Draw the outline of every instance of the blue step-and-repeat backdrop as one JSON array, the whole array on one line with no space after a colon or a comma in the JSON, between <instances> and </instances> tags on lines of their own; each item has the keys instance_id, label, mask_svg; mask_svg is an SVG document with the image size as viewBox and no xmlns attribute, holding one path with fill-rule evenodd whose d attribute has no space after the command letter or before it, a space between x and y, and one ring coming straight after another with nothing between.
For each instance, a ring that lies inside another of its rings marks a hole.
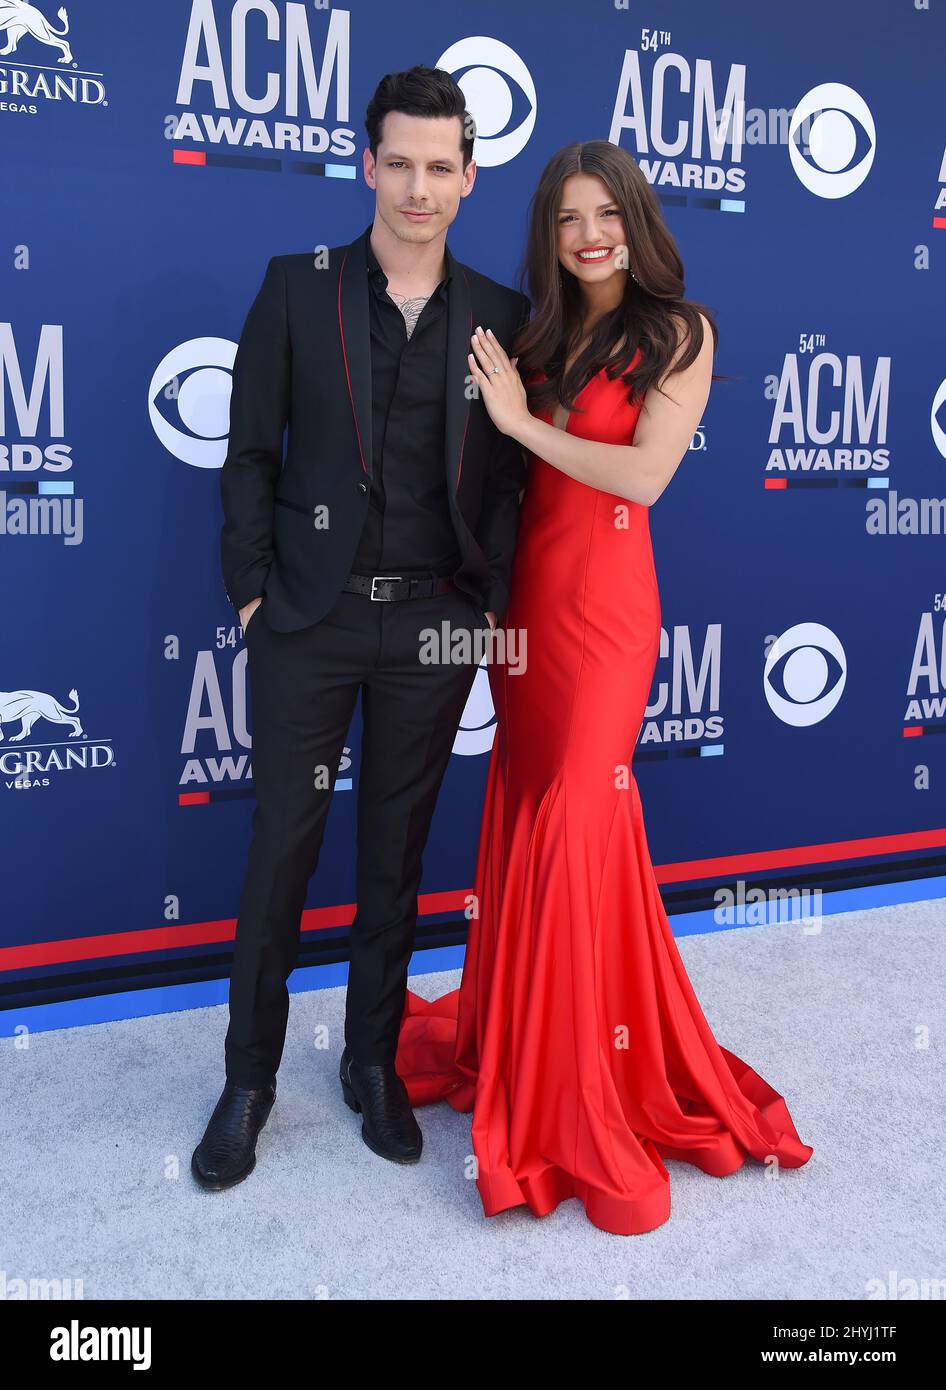
<instances>
[{"instance_id":1,"label":"blue step-and-repeat backdrop","mask_svg":"<svg viewBox=\"0 0 946 1390\"><path fill-rule=\"evenodd\" d=\"M517 287L529 197L550 154L573 141L607 138L632 153L657 192L687 265L687 295L713 308L721 331L716 384L691 449L650 516L665 633L635 759L652 855L672 914L715 906L717 890L826 890L937 879L946 859L946 521L946 354L943 343L946 230L946 21L940 0L801 0L791 5L673 0L638 3L319 4L276 0L170 0L162 5L4 0L0 5L0 564L2 568L0 1001L5 1028L98 1001L102 1017L223 996L253 810L247 656L219 571L219 470L225 454L230 375L237 337L270 256L353 240L373 218L373 195L361 176L365 106L383 73L423 63L453 72L478 123L476 184L447 235L454 255ZM426 856L419 940L462 941L493 720L485 669L480 670L456 743ZM356 715L303 925L300 965L344 962L353 898L359 727Z\"/></svg>"}]
</instances>

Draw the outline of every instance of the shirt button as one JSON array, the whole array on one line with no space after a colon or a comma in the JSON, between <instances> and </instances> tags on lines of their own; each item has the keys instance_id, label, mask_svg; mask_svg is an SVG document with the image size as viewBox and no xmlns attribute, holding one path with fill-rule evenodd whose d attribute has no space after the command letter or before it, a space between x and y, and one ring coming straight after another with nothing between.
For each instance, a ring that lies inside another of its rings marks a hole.
<instances>
[{"instance_id":1,"label":"shirt button","mask_svg":"<svg viewBox=\"0 0 946 1390\"><path fill-rule=\"evenodd\" d=\"M366 483L360 481L358 485L361 492L366 493L368 489Z\"/></svg>"}]
</instances>

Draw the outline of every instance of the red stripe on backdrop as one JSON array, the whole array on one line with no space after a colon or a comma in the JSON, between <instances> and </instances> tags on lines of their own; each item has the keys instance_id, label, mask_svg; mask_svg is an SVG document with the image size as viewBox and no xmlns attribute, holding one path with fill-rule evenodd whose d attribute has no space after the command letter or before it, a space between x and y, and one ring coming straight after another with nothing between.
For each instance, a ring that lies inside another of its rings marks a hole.
<instances>
[{"instance_id":1,"label":"red stripe on backdrop","mask_svg":"<svg viewBox=\"0 0 946 1390\"><path fill-rule=\"evenodd\" d=\"M235 935L236 919L221 919L182 925L170 925L157 928L20 945L0 949L0 972L84 960L98 959L232 941ZM306 909L302 918L302 931L307 932L351 924L355 914L355 903ZM468 890L452 890L447 892L421 894L418 898L419 914L425 915L465 909Z\"/></svg>"},{"instance_id":2,"label":"red stripe on backdrop","mask_svg":"<svg viewBox=\"0 0 946 1390\"><path fill-rule=\"evenodd\" d=\"M709 878L781 868L830 863L943 847L946 843L946 828L786 848L655 865L657 884L694 882ZM0 949L0 972L83 960L98 959L231 941L235 935L236 919L221 920L20 945ZM351 924L355 913L355 903L308 909L302 914L303 933ZM462 889L418 895L418 908L420 916L463 910L471 891Z\"/></svg>"},{"instance_id":3,"label":"red stripe on backdrop","mask_svg":"<svg viewBox=\"0 0 946 1390\"><path fill-rule=\"evenodd\" d=\"M816 864L893 854L946 846L946 828L936 829L794 847L786 849L747 853L655 866L655 872L658 883L678 883L720 875Z\"/></svg>"}]
</instances>

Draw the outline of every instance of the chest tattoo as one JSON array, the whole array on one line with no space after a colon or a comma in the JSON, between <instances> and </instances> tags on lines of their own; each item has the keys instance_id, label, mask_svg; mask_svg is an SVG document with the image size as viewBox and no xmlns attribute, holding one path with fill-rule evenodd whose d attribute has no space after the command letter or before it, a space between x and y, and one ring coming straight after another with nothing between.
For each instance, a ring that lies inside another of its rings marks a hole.
<instances>
[{"instance_id":1,"label":"chest tattoo","mask_svg":"<svg viewBox=\"0 0 946 1390\"><path fill-rule=\"evenodd\" d=\"M431 296L416 296L408 297L388 290L389 297L396 303L404 318L407 331L407 337L410 338L423 308Z\"/></svg>"}]
</instances>

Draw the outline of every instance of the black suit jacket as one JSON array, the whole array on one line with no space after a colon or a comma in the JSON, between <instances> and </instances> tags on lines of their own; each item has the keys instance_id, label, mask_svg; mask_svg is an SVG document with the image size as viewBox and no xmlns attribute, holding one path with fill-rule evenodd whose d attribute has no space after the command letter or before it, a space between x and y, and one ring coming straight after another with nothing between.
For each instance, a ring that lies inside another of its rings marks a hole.
<instances>
[{"instance_id":1,"label":"black suit jacket","mask_svg":"<svg viewBox=\"0 0 946 1390\"><path fill-rule=\"evenodd\" d=\"M225 519L221 534L222 571L227 596L236 609L265 594L267 623L278 631L293 631L320 620L334 604L350 568L367 513L372 466L369 286L365 262L366 229L352 244L327 249L324 269L313 252L272 257L243 327L233 368L228 450L219 481ZM509 579L518 524L519 494L526 481L523 446L496 429L481 398L470 399L468 355L475 326L490 327L506 350L530 311L528 298L461 263L445 248L450 268L444 463L450 512L462 560L453 581L502 621L508 602Z\"/></svg>"}]
</instances>

